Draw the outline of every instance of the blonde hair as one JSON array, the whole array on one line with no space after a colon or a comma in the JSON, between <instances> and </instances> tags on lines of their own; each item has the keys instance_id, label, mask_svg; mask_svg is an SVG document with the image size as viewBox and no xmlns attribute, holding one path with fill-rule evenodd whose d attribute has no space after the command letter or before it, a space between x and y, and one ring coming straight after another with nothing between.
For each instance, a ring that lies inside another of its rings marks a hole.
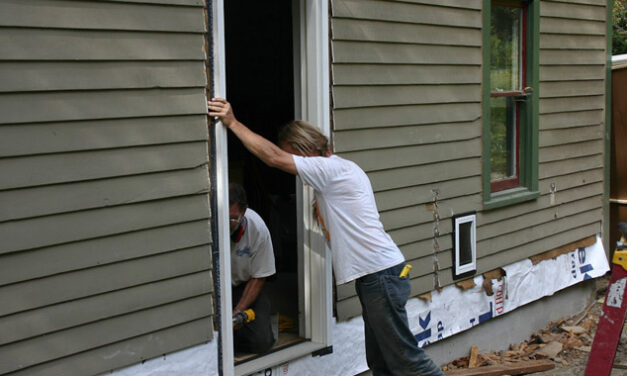
<instances>
[{"instance_id":1,"label":"blonde hair","mask_svg":"<svg viewBox=\"0 0 627 376\"><path fill-rule=\"evenodd\" d=\"M283 127L279 132L278 137L279 145L288 144L295 150L299 152L303 155L307 155L311 153L318 154L324 157L329 151L329 142L326 136L315 126L305 121L299 120L294 120Z\"/></svg>"}]
</instances>

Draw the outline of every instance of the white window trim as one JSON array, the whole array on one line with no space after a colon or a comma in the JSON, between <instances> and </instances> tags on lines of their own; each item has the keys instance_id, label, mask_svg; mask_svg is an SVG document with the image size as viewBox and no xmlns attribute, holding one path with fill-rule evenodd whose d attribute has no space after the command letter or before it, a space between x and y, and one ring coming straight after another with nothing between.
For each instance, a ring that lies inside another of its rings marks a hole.
<instances>
[{"instance_id":1,"label":"white window trim","mask_svg":"<svg viewBox=\"0 0 627 376\"><path fill-rule=\"evenodd\" d=\"M459 217L454 217L454 231L455 237L454 241L455 263L455 276L459 276L463 274L476 271L476 214L472 214ZM460 251L459 230L461 224L470 223L471 223L471 257L472 261L463 265L460 264Z\"/></svg>"},{"instance_id":2,"label":"white window trim","mask_svg":"<svg viewBox=\"0 0 627 376\"><path fill-rule=\"evenodd\" d=\"M233 339L232 330L222 330L220 344L224 376L244 375L295 359L332 345L332 291L331 254L320 231L314 223L311 205L314 190L303 185L297 178L297 215L301 220L298 224L298 243L303 250L299 254L299 275L303 277L299 283L303 292L300 303L301 315L301 332L309 341L270 354L234 367ZM293 20L298 21L300 31L295 28L295 54L297 58L295 63L295 92L296 116L319 126L325 135L330 136L328 20L328 2L316 0L292 0L295 11ZM226 77L224 31L224 0L216 0L212 2L214 53L214 75L215 95L226 97ZM228 158L226 126L215 126L217 170L217 197L228 198ZM217 211L220 256L220 271L230 270L230 249L227 200L219 199ZM231 274L221 272L221 328L231 328Z\"/></svg>"}]
</instances>

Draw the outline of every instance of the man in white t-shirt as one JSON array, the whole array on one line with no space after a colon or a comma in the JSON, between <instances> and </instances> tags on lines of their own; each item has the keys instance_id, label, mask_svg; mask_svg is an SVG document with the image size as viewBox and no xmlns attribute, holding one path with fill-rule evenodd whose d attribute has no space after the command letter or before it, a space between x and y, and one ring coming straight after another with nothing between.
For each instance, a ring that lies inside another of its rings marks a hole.
<instances>
[{"instance_id":1,"label":"man in white t-shirt","mask_svg":"<svg viewBox=\"0 0 627 376\"><path fill-rule=\"evenodd\" d=\"M229 209L231 240L231 267L233 316L250 308L255 312L255 320L234 328L234 347L236 352L257 353L267 352L275 342L271 324L271 306L269 300L262 290L266 278L276 273L273 249L269 232L263 220L258 214L248 207L245 191L240 185L232 183L229 187Z\"/></svg>"},{"instance_id":2,"label":"man in white t-shirt","mask_svg":"<svg viewBox=\"0 0 627 376\"><path fill-rule=\"evenodd\" d=\"M287 125L279 135L280 148L237 121L228 102L220 98L215 98L208 102L210 116L217 116L242 142L248 150L268 165L299 176L303 181L314 188L317 216L333 252L333 266L337 284L343 284L355 280L356 291L361 304L364 323L367 362L374 375L419 375L444 376L442 372L418 346L417 340L409 328L405 306L410 293L410 283L405 268L404 257L389 235L384 230L380 221L370 181L362 169L354 163L334 155L330 151L327 138L314 126L302 121L295 121Z\"/></svg>"}]
</instances>

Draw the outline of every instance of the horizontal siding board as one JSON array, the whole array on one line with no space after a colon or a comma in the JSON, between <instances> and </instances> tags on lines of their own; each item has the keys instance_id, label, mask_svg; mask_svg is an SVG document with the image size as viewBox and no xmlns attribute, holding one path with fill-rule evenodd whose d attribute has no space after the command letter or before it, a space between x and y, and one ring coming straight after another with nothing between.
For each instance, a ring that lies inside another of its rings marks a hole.
<instances>
[{"instance_id":1,"label":"horizontal siding board","mask_svg":"<svg viewBox=\"0 0 627 376\"><path fill-rule=\"evenodd\" d=\"M582 226L568 229L559 233L552 234L551 236L505 250L501 252L478 259L478 274L487 271L522 260L531 256L554 249L577 240L598 234L600 230L600 223L592 223Z\"/></svg>"},{"instance_id":2,"label":"horizontal siding board","mask_svg":"<svg viewBox=\"0 0 627 376\"><path fill-rule=\"evenodd\" d=\"M400 245L401 250L402 249L406 259L413 259L432 256L434 247L433 230L433 223L426 223L415 227L415 229L420 235L414 236L415 240L409 243ZM441 222L440 227L442 230L438 238L438 246L441 252L452 249L451 224L450 219L445 221ZM419 267L418 270L413 274L414 276L421 275ZM433 269L429 269L426 273L430 273Z\"/></svg>"},{"instance_id":3,"label":"horizontal siding board","mask_svg":"<svg viewBox=\"0 0 627 376\"><path fill-rule=\"evenodd\" d=\"M484 240L477 241L477 257L478 259L518 246L549 237L552 235L575 228L596 223L600 226L600 221L602 217L602 209L598 208L566 217L551 222L543 223L542 226L535 226L519 230L515 232ZM534 253L540 253L546 250L539 249Z\"/></svg>"},{"instance_id":4,"label":"horizontal siding board","mask_svg":"<svg viewBox=\"0 0 627 376\"><path fill-rule=\"evenodd\" d=\"M41 216L124 204L196 194L202 192L208 192L209 176L206 168L200 168L109 179L5 191L0 191L0 202L4 203L0 209L0 222L8 220L22 219Z\"/></svg>"},{"instance_id":5,"label":"horizontal siding board","mask_svg":"<svg viewBox=\"0 0 627 376\"><path fill-rule=\"evenodd\" d=\"M540 103L541 125L546 120L550 118L544 114L552 114L559 113L553 116L560 116L562 112L576 111L599 110L595 112L588 112L596 114L600 120L602 115L600 112L604 107L604 97L601 95L595 95L593 96L570 97L564 98L544 98Z\"/></svg>"},{"instance_id":6,"label":"horizontal siding board","mask_svg":"<svg viewBox=\"0 0 627 376\"><path fill-rule=\"evenodd\" d=\"M48 247L26 252L17 252L4 255L0 258L0 286L48 276L92 267L98 265L104 265L169 252L174 250L195 247L208 244L211 239L209 222L205 219L126 233L108 237L100 238Z\"/></svg>"},{"instance_id":7,"label":"horizontal siding board","mask_svg":"<svg viewBox=\"0 0 627 376\"><path fill-rule=\"evenodd\" d=\"M193 89L164 89L142 90L101 91L50 92L0 94L0 110L4 115L0 120L0 124L81 120L90 120L133 117L166 116L201 114L206 113L206 100L204 87Z\"/></svg>"},{"instance_id":8,"label":"horizontal siding board","mask_svg":"<svg viewBox=\"0 0 627 376\"><path fill-rule=\"evenodd\" d=\"M378 210L382 212L389 210L417 205L422 207L422 205L432 202L434 197L434 190L439 191L438 199L443 200L466 195L477 193L481 191L481 179L480 175L441 182L432 182L424 185L402 188L375 193Z\"/></svg>"},{"instance_id":9,"label":"horizontal siding board","mask_svg":"<svg viewBox=\"0 0 627 376\"><path fill-rule=\"evenodd\" d=\"M560 221L568 221L570 216L576 215L580 213L602 208L602 197L598 195L576 201L570 202L567 204L562 204L558 207L549 207L545 209L500 221L499 222L481 226L477 230L477 240L478 244L485 240L510 235L515 236L515 234L521 231L530 231L535 234L536 230L528 230L526 229L548 226ZM593 220L598 220L602 217L598 217Z\"/></svg>"},{"instance_id":10,"label":"horizontal siding board","mask_svg":"<svg viewBox=\"0 0 627 376\"><path fill-rule=\"evenodd\" d=\"M0 36L0 45L4 46L0 57L0 61L30 60L53 61L65 60L80 61L101 60L105 61L120 60L202 60L206 57L201 47L204 37L202 33L171 33L147 32L62 30L48 29L44 32L38 29L4 28Z\"/></svg>"},{"instance_id":11,"label":"horizontal siding board","mask_svg":"<svg viewBox=\"0 0 627 376\"><path fill-rule=\"evenodd\" d=\"M65 331L34 338L27 341L21 341L2 350L7 361L0 363L0 372L8 372L13 371L101 346L116 342L121 332L128 338L149 333L167 327L180 324L208 316L211 311L211 295L205 295L157 307L153 309L133 313L105 320L81 327L73 328Z\"/></svg>"},{"instance_id":12,"label":"horizontal siding board","mask_svg":"<svg viewBox=\"0 0 627 376\"><path fill-rule=\"evenodd\" d=\"M386 2L366 0L340 0L333 2L333 17L338 18L369 19L374 20L389 21L401 23L413 23L456 26L460 27L481 28L481 13L474 9L464 9L415 4L411 4L403 2Z\"/></svg>"},{"instance_id":13,"label":"horizontal siding board","mask_svg":"<svg viewBox=\"0 0 627 376\"><path fill-rule=\"evenodd\" d=\"M155 5L124 3L111 3L103 1L77 1L57 0L53 2L45 0L4 0L0 6L0 27L27 27L51 29L55 28L74 29L123 30L167 31L172 32L204 32L204 14L196 8L190 7L176 7Z\"/></svg>"},{"instance_id":14,"label":"horizontal siding board","mask_svg":"<svg viewBox=\"0 0 627 376\"><path fill-rule=\"evenodd\" d=\"M449 159L458 159L475 157L480 156L481 147L479 138L474 140L452 142L444 144L436 144L401 147L368 151L361 151L345 153L342 156L357 163L366 171L377 170L422 164Z\"/></svg>"},{"instance_id":15,"label":"horizontal siding board","mask_svg":"<svg viewBox=\"0 0 627 376\"><path fill-rule=\"evenodd\" d=\"M481 31L477 29L458 28L430 25L410 24L347 19L333 19L331 27L333 40L345 40L379 42L408 43L445 45L472 46L481 46Z\"/></svg>"},{"instance_id":16,"label":"horizontal siding board","mask_svg":"<svg viewBox=\"0 0 627 376\"><path fill-rule=\"evenodd\" d=\"M464 140L474 138L480 136L481 129L479 121L471 122L456 123L388 128L360 130L338 131L334 133L333 142L335 152L341 152L411 145Z\"/></svg>"},{"instance_id":17,"label":"horizontal siding board","mask_svg":"<svg viewBox=\"0 0 627 376\"><path fill-rule=\"evenodd\" d=\"M405 85L428 84L481 84L481 69L479 66L445 65L430 65L372 64L344 64L334 63L332 67L333 73L333 81L334 85Z\"/></svg>"},{"instance_id":18,"label":"horizontal siding board","mask_svg":"<svg viewBox=\"0 0 627 376\"><path fill-rule=\"evenodd\" d=\"M568 160L541 163L539 167L539 178L542 179L549 177L569 174L574 172L596 168L603 168L603 154L597 154L597 155L575 158Z\"/></svg>"},{"instance_id":19,"label":"horizontal siding board","mask_svg":"<svg viewBox=\"0 0 627 376\"><path fill-rule=\"evenodd\" d=\"M539 161L540 163L552 161L561 160L602 153L604 149L604 144L602 138L594 141L586 141L573 144L561 145L560 143L547 147L541 147L539 151Z\"/></svg>"},{"instance_id":20,"label":"horizontal siding board","mask_svg":"<svg viewBox=\"0 0 627 376\"><path fill-rule=\"evenodd\" d=\"M7 315L43 307L68 301L96 295L179 276L209 270L211 263L210 256L210 250L208 246L200 246L153 256L66 273L5 286L0 291L0 296L4 302L9 302L13 304L0 306L0 315Z\"/></svg>"},{"instance_id":21,"label":"horizontal siding board","mask_svg":"<svg viewBox=\"0 0 627 376\"><path fill-rule=\"evenodd\" d=\"M0 157L9 157L66 152L119 148L134 146L143 146L167 143L180 143L192 141L206 141L208 137L207 117L203 115L183 116L86 121L51 123L41 123L0 126Z\"/></svg>"},{"instance_id":22,"label":"horizontal siding board","mask_svg":"<svg viewBox=\"0 0 627 376\"><path fill-rule=\"evenodd\" d=\"M213 327L211 318L202 318L197 320L191 321L147 334L82 352L71 356L55 360L14 372L11 376L39 376L86 375L99 374L104 370L111 370L136 363L197 344L205 343L213 339ZM209 362L206 369L213 370L218 366Z\"/></svg>"},{"instance_id":23,"label":"horizontal siding board","mask_svg":"<svg viewBox=\"0 0 627 376\"><path fill-rule=\"evenodd\" d=\"M560 97L582 96L597 95L601 95L605 93L605 83L601 80L587 80L585 81L575 81L553 82L543 82L540 84L541 98Z\"/></svg>"},{"instance_id":24,"label":"horizontal siding board","mask_svg":"<svg viewBox=\"0 0 627 376\"><path fill-rule=\"evenodd\" d=\"M605 70L603 66L597 65L583 65L585 66L577 65L572 66L566 65L561 66L541 66L539 70L540 74L540 81L543 82L559 81L578 80L603 80Z\"/></svg>"},{"instance_id":25,"label":"horizontal siding board","mask_svg":"<svg viewBox=\"0 0 627 376\"><path fill-rule=\"evenodd\" d=\"M11 177L0 180L0 189L10 189L88 180L180 169L197 167L207 163L206 142L201 143L197 142L136 148L113 149L60 154L54 154L0 159L0 176Z\"/></svg>"},{"instance_id":26,"label":"horizontal siding board","mask_svg":"<svg viewBox=\"0 0 627 376\"><path fill-rule=\"evenodd\" d=\"M591 35L605 35L606 29L606 25L604 21L595 21L570 19L543 17L542 16L540 24L540 33L568 34Z\"/></svg>"},{"instance_id":27,"label":"horizontal siding board","mask_svg":"<svg viewBox=\"0 0 627 376\"><path fill-rule=\"evenodd\" d=\"M580 127L575 130L571 129L541 130L539 138L539 146L541 147L574 143L591 140L598 140L603 138L604 134L604 130L599 126L590 126L588 127ZM599 153L603 153L603 147L598 147L596 151Z\"/></svg>"},{"instance_id":28,"label":"horizontal siding board","mask_svg":"<svg viewBox=\"0 0 627 376\"><path fill-rule=\"evenodd\" d=\"M443 104L421 105L394 106L353 109L341 109L333 110L335 130L359 129L392 126L399 126L423 124L449 123L453 122L474 121L480 118L481 114L481 105L478 103L463 103L459 104Z\"/></svg>"},{"instance_id":29,"label":"horizontal siding board","mask_svg":"<svg viewBox=\"0 0 627 376\"><path fill-rule=\"evenodd\" d=\"M205 0L98 0L100 1L104 1L118 3L130 3L151 4L176 5L184 6L205 7L206 5Z\"/></svg>"},{"instance_id":30,"label":"horizontal siding board","mask_svg":"<svg viewBox=\"0 0 627 376\"><path fill-rule=\"evenodd\" d=\"M607 2L604 0L550 0L551 1L555 2L571 4L584 4L603 7L607 6ZM549 0L544 0L545 1L549 1Z\"/></svg>"},{"instance_id":31,"label":"horizontal siding board","mask_svg":"<svg viewBox=\"0 0 627 376\"><path fill-rule=\"evenodd\" d=\"M106 236L132 231L207 218L209 214L208 201L205 195L194 196L128 205L106 208L95 209L86 211L7 222L0 224L0 238L5 239L0 250L0 254L5 253ZM33 229L37 229L37 236L33 236Z\"/></svg>"},{"instance_id":32,"label":"horizontal siding board","mask_svg":"<svg viewBox=\"0 0 627 376\"><path fill-rule=\"evenodd\" d=\"M333 44L333 54L334 62L341 63L375 63L388 64L392 63L397 64L433 64L450 65L463 63L462 65L481 65L481 48L475 47L404 44L393 44L383 43L361 42L335 41Z\"/></svg>"},{"instance_id":33,"label":"horizontal siding board","mask_svg":"<svg viewBox=\"0 0 627 376\"><path fill-rule=\"evenodd\" d=\"M543 130L555 129L574 128L585 126L597 126L603 122L603 109L597 110L588 110L558 113L546 114L540 115L540 129Z\"/></svg>"},{"instance_id":34,"label":"horizontal siding board","mask_svg":"<svg viewBox=\"0 0 627 376\"><path fill-rule=\"evenodd\" d=\"M604 50L605 36L597 35L573 35L551 34L543 34L540 38L540 50L547 50L551 49L560 50Z\"/></svg>"},{"instance_id":35,"label":"horizontal siding board","mask_svg":"<svg viewBox=\"0 0 627 376\"><path fill-rule=\"evenodd\" d=\"M510 219L548 208L559 209L559 205L567 205L571 202L580 200L599 195L603 193L602 176L603 169L596 169L567 175L548 178L540 182L540 188L542 195L535 200L504 208L500 210L482 211L477 214L477 219L481 226L504 221ZM552 205L549 192L551 184L555 184L556 190L555 201L558 206Z\"/></svg>"},{"instance_id":36,"label":"horizontal siding board","mask_svg":"<svg viewBox=\"0 0 627 376\"><path fill-rule=\"evenodd\" d=\"M605 50L567 50L545 49L541 51L539 59L541 65L594 65L603 66L605 63Z\"/></svg>"},{"instance_id":37,"label":"horizontal siding board","mask_svg":"<svg viewBox=\"0 0 627 376\"><path fill-rule=\"evenodd\" d=\"M371 172L368 174L373 188L375 192L391 189L395 189L436 182L477 175L481 173L481 161L479 157L457 160L434 161L430 164L396 168Z\"/></svg>"},{"instance_id":38,"label":"horizontal siding board","mask_svg":"<svg viewBox=\"0 0 627 376\"><path fill-rule=\"evenodd\" d=\"M589 5L577 4L572 4L548 1L543 1L541 4L541 16L586 20L605 21L607 14L606 10L602 7Z\"/></svg>"},{"instance_id":39,"label":"horizontal siding board","mask_svg":"<svg viewBox=\"0 0 627 376\"><path fill-rule=\"evenodd\" d=\"M431 85L427 86L417 85L406 85L402 86L337 86L333 88L334 109L396 105L426 104L435 103L455 103L480 102L481 98L481 89L479 85Z\"/></svg>"},{"instance_id":40,"label":"horizontal siding board","mask_svg":"<svg viewBox=\"0 0 627 376\"><path fill-rule=\"evenodd\" d=\"M433 238L419 243L414 243L410 246L415 246L416 248L420 248L419 251L408 252L409 255L425 255L410 259L408 258L406 262L413 266L410 276L412 278L420 277L434 273ZM438 243L440 247L440 251L436 254L439 270L451 268L452 266L452 257L451 240L445 241L445 238L451 239L451 234L449 233L440 236ZM441 247L446 244L448 247Z\"/></svg>"},{"instance_id":41,"label":"horizontal siding board","mask_svg":"<svg viewBox=\"0 0 627 376\"><path fill-rule=\"evenodd\" d=\"M0 345L65 329L105 319L127 313L150 308L176 301L206 294L211 293L211 272L200 272L170 279L159 281L108 293L71 301L50 306L37 310L32 310L4 317L0 322ZM70 311L73 315L67 315Z\"/></svg>"},{"instance_id":42,"label":"horizontal siding board","mask_svg":"<svg viewBox=\"0 0 627 376\"><path fill-rule=\"evenodd\" d=\"M443 6L451 7L455 7L467 9L471 9L480 10L482 5L480 0L402 0L403 2L410 3L423 4Z\"/></svg>"},{"instance_id":43,"label":"horizontal siding board","mask_svg":"<svg viewBox=\"0 0 627 376\"><path fill-rule=\"evenodd\" d=\"M0 80L3 84L0 88L0 92L53 91L107 89L132 89L202 87L206 86L206 81L204 73L205 67L204 63L200 61L147 61L135 62L129 61L115 62L73 62L69 61L57 62L40 62L34 61L9 62L0 62Z\"/></svg>"}]
</instances>

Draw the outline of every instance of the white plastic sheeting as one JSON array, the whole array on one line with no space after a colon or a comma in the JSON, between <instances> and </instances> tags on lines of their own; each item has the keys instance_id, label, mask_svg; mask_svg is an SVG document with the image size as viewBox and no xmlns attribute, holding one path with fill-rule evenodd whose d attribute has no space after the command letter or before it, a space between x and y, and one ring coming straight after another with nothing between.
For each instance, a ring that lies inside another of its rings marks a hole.
<instances>
[{"instance_id":1,"label":"white plastic sheeting","mask_svg":"<svg viewBox=\"0 0 627 376\"><path fill-rule=\"evenodd\" d=\"M483 322L585 280L603 275L610 269L599 237L595 244L586 248L581 248L535 265L528 259L503 267L506 275L500 280L491 280L492 295L488 295L483 287L484 277L479 275L474 278L475 286L465 291L453 285L431 293L431 302L415 298L408 301L407 308L410 327L415 334L420 346L424 346L468 329ZM305 356L254 374L268 376L283 376L354 375L367 370L362 319L358 317L346 322L333 324L333 353L322 357ZM117 376L217 375L217 359L216 340L210 343L151 360L113 373Z\"/></svg>"}]
</instances>

